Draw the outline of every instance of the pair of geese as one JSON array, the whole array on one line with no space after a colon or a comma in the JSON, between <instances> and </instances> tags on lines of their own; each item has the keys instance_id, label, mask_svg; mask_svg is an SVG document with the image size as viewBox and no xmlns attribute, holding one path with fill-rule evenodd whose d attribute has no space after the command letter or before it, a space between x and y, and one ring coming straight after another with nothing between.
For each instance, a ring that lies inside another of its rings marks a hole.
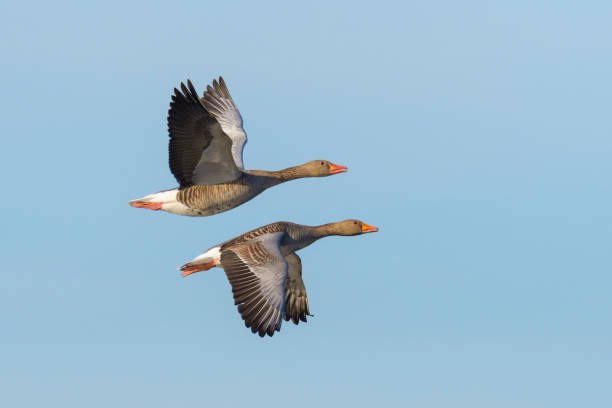
<instances>
[{"instance_id":1,"label":"pair of geese","mask_svg":"<svg viewBox=\"0 0 612 408\"><path fill-rule=\"evenodd\" d=\"M284 182L305 177L322 177L345 172L348 168L323 160L316 160L280 171L244 170L242 152L247 139L241 116L229 93L223 78L219 76L200 98L190 80L181 84L181 91L175 88L168 115L169 145L169 167L179 184L178 188L158 192L129 202L132 207L160 210L187 216L209 216L232 209L255 197L266 189ZM217 267L223 268L231 285L235 304L247 328L263 337L280 330L282 321L306 322L309 309L305 287L302 278L301 260L295 252L326 236L335 235L348 236L376 232L377 228L356 220L347 220L316 226L308 226L285 222L277 222L260 227L212 247L181 267L183 276Z\"/></svg>"}]
</instances>

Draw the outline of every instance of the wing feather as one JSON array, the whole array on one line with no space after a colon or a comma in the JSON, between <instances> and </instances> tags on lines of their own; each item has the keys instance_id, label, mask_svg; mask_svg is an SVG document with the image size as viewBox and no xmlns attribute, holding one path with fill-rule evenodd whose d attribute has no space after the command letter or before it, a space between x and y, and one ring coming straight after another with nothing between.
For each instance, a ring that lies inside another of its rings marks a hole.
<instances>
[{"instance_id":1,"label":"wing feather","mask_svg":"<svg viewBox=\"0 0 612 408\"><path fill-rule=\"evenodd\" d=\"M242 124L242 119L225 85L220 86L220 82L212 82L218 90L209 86L203 97L199 98L197 92L190 80L180 84L180 90L175 87L168 114L169 146L169 161L170 169L182 189L194 184L209 185L232 181L238 178L243 170L242 151L247 139Z\"/></svg>"},{"instance_id":2,"label":"wing feather","mask_svg":"<svg viewBox=\"0 0 612 408\"><path fill-rule=\"evenodd\" d=\"M243 150L247 140L246 132L244 131L242 118L239 111L230 95L225 82L222 77L219 77L219 82L213 80L213 87L208 86L206 91L203 96L202 103L216 119L224 133L232 140L231 153L237 169L243 170Z\"/></svg>"},{"instance_id":3,"label":"wing feather","mask_svg":"<svg viewBox=\"0 0 612 408\"><path fill-rule=\"evenodd\" d=\"M283 232L272 232L258 237L252 240L224 248L221 253L221 264L231 285L235 303L238 307L238 311L245 322L246 327L251 328L252 333L257 333L262 337L266 335L272 336L275 331L280 331L285 302L285 284L287 279L288 265L280 250L280 240L284 234Z\"/></svg>"},{"instance_id":4,"label":"wing feather","mask_svg":"<svg viewBox=\"0 0 612 408\"><path fill-rule=\"evenodd\" d=\"M284 315L284 321L292 320L296 326L300 321L307 322L306 316L310 316L307 295L304 283L302 277L302 269L301 260L297 254L293 253L285 257L288 264L288 277L286 283L285 291L286 301Z\"/></svg>"},{"instance_id":5,"label":"wing feather","mask_svg":"<svg viewBox=\"0 0 612 408\"><path fill-rule=\"evenodd\" d=\"M196 93L191 93L184 83L180 83L182 92L175 88L168 114L168 129L170 137L169 144L169 163L170 169L182 189L193 184L193 171L200 160L203 152L210 144L213 138L213 126L219 126L215 119L202 105L199 101ZM188 84L192 90L194 85L188 80Z\"/></svg>"}]
</instances>

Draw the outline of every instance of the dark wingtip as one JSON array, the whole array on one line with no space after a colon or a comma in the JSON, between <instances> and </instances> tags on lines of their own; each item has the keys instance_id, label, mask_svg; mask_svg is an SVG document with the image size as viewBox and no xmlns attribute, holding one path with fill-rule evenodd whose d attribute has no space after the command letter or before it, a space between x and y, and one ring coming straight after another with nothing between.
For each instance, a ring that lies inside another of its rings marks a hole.
<instances>
[{"instance_id":1,"label":"dark wingtip","mask_svg":"<svg viewBox=\"0 0 612 408\"><path fill-rule=\"evenodd\" d=\"M189 89L192 95L192 97L196 97L197 99L197 92L194 87L191 81L188 78L187 82Z\"/></svg>"},{"instance_id":2,"label":"dark wingtip","mask_svg":"<svg viewBox=\"0 0 612 408\"><path fill-rule=\"evenodd\" d=\"M219 81L221 90L225 97L230 98L231 98L229 91L225 82L221 75L220 77L219 75Z\"/></svg>"},{"instance_id":3,"label":"dark wingtip","mask_svg":"<svg viewBox=\"0 0 612 408\"><path fill-rule=\"evenodd\" d=\"M181 87L182 93L185 97L189 95L188 89L184 83L182 81L180 85Z\"/></svg>"}]
</instances>

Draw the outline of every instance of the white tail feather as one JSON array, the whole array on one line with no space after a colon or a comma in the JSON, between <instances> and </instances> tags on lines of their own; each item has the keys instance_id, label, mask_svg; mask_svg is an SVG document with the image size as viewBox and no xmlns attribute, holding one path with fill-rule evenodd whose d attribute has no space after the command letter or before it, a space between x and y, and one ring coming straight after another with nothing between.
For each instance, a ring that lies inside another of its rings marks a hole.
<instances>
[{"instance_id":1,"label":"white tail feather","mask_svg":"<svg viewBox=\"0 0 612 408\"><path fill-rule=\"evenodd\" d=\"M201 264L205 264L210 263L214 261L219 261L221 256L220 251L220 246L215 247L211 248L199 255L191 261L181 266L179 269L182 269L189 266Z\"/></svg>"},{"instance_id":2,"label":"white tail feather","mask_svg":"<svg viewBox=\"0 0 612 408\"><path fill-rule=\"evenodd\" d=\"M129 203L140 202L150 202L171 203L176 202L176 196L179 189L172 189L158 192L151 194L139 199L129 201Z\"/></svg>"}]
</instances>

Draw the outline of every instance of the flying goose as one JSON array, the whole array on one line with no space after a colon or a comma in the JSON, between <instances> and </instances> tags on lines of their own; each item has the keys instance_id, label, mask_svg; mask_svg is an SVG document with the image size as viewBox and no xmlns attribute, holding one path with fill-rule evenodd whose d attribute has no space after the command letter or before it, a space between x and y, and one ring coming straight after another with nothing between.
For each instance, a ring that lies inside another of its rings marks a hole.
<instances>
[{"instance_id":1,"label":"flying goose","mask_svg":"<svg viewBox=\"0 0 612 408\"><path fill-rule=\"evenodd\" d=\"M132 207L160 210L187 216L208 216L230 210L253 198L268 188L287 181L307 177L321 177L345 172L348 168L323 160L316 160L297 166L278 171L252 170L244 170L242 154L247 140L241 116L229 93L223 77L213 81L212 87L208 86L201 99L189 79L186 84L181 83L182 92L175 88L168 115L169 145L169 168L179 184L178 188L157 192L136 200L128 201Z\"/></svg>"},{"instance_id":2,"label":"flying goose","mask_svg":"<svg viewBox=\"0 0 612 408\"><path fill-rule=\"evenodd\" d=\"M288 222L277 222L260 227L211 248L179 268L184 277L196 272L208 270L214 267L223 268L232 288L235 304L247 328L262 337L266 335L272 336L275 331L280 331L282 320L291 320L297 325L299 320L306 322L306 316L310 315L306 291L302 278L301 260L295 252L326 236L335 235L349 236L379 231L378 228L366 224L358 220L349 220L316 226L301 225Z\"/></svg>"}]
</instances>

